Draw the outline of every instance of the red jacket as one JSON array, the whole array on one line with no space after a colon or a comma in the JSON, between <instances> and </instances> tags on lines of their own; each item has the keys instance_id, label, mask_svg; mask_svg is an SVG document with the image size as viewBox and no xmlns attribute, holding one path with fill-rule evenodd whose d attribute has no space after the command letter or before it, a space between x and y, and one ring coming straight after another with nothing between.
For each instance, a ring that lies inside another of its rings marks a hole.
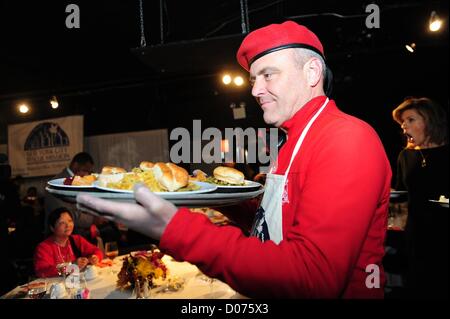
<instances>
[{"instance_id":1,"label":"red jacket","mask_svg":"<svg viewBox=\"0 0 450 319\"><path fill-rule=\"evenodd\" d=\"M391 179L391 169L382 144L376 133L367 123L339 111L334 102L330 101L309 131L291 168L288 178L288 203L283 204L283 240L277 245L271 241L261 242L254 237L246 238L238 228L231 226L216 227L203 216L190 213L188 209L181 208L170 222L160 241L160 248L178 260L185 260L197 265L205 274L222 279L239 292L249 297L306 298L383 298L384 274L382 265ZM284 174L295 144L303 128L324 102L325 97L321 96L310 101L282 126L288 132L288 140L279 152L277 174ZM378 266L380 271L380 288L366 288L366 267L372 264Z\"/></svg>"},{"instance_id":2,"label":"red jacket","mask_svg":"<svg viewBox=\"0 0 450 319\"><path fill-rule=\"evenodd\" d=\"M63 257L66 262L68 258L72 263L77 259L70 248L70 244L68 240L66 247L59 247L54 241L52 237L49 237L39 244L36 248L34 256L34 267L36 276L41 277L53 277L58 276L56 265L63 262ZM82 257L88 257L95 254L101 260L103 259L103 255L100 249L95 246L79 235L72 235L75 244L78 248Z\"/></svg>"}]
</instances>

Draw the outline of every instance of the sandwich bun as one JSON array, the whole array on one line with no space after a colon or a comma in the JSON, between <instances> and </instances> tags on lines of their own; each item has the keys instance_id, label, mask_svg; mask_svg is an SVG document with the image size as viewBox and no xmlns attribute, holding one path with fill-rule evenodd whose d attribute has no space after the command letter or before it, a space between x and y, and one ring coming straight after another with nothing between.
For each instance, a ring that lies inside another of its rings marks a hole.
<instances>
[{"instance_id":1,"label":"sandwich bun","mask_svg":"<svg viewBox=\"0 0 450 319\"><path fill-rule=\"evenodd\" d=\"M139 166L139 168L143 171L151 171L151 170L154 166L155 164L151 162L146 161L142 161Z\"/></svg>"},{"instance_id":2,"label":"sandwich bun","mask_svg":"<svg viewBox=\"0 0 450 319\"><path fill-rule=\"evenodd\" d=\"M238 170L235 169L230 167L220 166L216 168L215 168L213 172L214 178L221 181L231 184L235 184L236 185L244 183L244 174Z\"/></svg>"},{"instance_id":3,"label":"sandwich bun","mask_svg":"<svg viewBox=\"0 0 450 319\"><path fill-rule=\"evenodd\" d=\"M189 180L189 176L188 172L184 169L172 163L157 163L152 167L152 171L155 178L162 187L171 192L175 191L179 189L188 185Z\"/></svg>"}]
</instances>

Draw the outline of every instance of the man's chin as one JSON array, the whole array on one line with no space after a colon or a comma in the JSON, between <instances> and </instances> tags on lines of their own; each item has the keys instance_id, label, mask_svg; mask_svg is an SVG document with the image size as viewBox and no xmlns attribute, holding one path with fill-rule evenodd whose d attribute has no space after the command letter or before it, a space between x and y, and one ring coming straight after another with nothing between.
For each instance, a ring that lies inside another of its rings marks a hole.
<instances>
[{"instance_id":1,"label":"man's chin","mask_svg":"<svg viewBox=\"0 0 450 319\"><path fill-rule=\"evenodd\" d=\"M275 119L265 114L264 113L263 118L265 123L269 125L273 125L273 126L277 127L281 126L282 123L277 123L279 122Z\"/></svg>"}]
</instances>

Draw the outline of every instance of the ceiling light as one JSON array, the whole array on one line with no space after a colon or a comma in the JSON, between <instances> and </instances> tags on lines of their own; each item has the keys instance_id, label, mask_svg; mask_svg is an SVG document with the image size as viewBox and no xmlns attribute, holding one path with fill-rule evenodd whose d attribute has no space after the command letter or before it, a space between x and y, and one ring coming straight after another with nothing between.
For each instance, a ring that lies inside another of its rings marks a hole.
<instances>
[{"instance_id":1,"label":"ceiling light","mask_svg":"<svg viewBox=\"0 0 450 319\"><path fill-rule=\"evenodd\" d=\"M233 81L236 86L240 86L243 85L244 81L242 77L241 76L237 76L233 79L235 80Z\"/></svg>"},{"instance_id":2,"label":"ceiling light","mask_svg":"<svg viewBox=\"0 0 450 319\"><path fill-rule=\"evenodd\" d=\"M230 75L227 74L222 77L222 81L225 85L229 85L231 83L232 79Z\"/></svg>"},{"instance_id":3,"label":"ceiling light","mask_svg":"<svg viewBox=\"0 0 450 319\"><path fill-rule=\"evenodd\" d=\"M58 108L59 104L58 100L57 100L56 96L52 96L52 97L49 102L50 102L51 107L54 109Z\"/></svg>"},{"instance_id":4,"label":"ceiling light","mask_svg":"<svg viewBox=\"0 0 450 319\"><path fill-rule=\"evenodd\" d=\"M441 29L442 24L442 20L438 17L435 11L432 11L430 16L429 25L429 30L433 32L435 32Z\"/></svg>"},{"instance_id":5,"label":"ceiling light","mask_svg":"<svg viewBox=\"0 0 450 319\"><path fill-rule=\"evenodd\" d=\"M28 113L30 109L29 108L26 104L22 104L20 105L19 106L19 112L23 114L24 114Z\"/></svg>"},{"instance_id":6,"label":"ceiling light","mask_svg":"<svg viewBox=\"0 0 450 319\"><path fill-rule=\"evenodd\" d=\"M416 44L414 43L409 43L411 44L406 44L405 47L409 52L413 53L415 52Z\"/></svg>"}]
</instances>

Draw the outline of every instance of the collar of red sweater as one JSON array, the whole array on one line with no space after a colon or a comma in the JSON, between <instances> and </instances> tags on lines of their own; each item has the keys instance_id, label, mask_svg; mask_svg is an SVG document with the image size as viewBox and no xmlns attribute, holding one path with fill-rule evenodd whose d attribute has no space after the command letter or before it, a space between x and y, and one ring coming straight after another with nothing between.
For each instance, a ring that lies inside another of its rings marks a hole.
<instances>
[{"instance_id":1,"label":"collar of red sweater","mask_svg":"<svg viewBox=\"0 0 450 319\"><path fill-rule=\"evenodd\" d=\"M314 115L323 104L327 97L323 95L322 96L318 96L312 99L301 107L294 115L293 117L286 121L281 125L281 129L283 129L289 135L295 135L300 134L301 130L305 127L307 123Z\"/></svg>"}]
</instances>

